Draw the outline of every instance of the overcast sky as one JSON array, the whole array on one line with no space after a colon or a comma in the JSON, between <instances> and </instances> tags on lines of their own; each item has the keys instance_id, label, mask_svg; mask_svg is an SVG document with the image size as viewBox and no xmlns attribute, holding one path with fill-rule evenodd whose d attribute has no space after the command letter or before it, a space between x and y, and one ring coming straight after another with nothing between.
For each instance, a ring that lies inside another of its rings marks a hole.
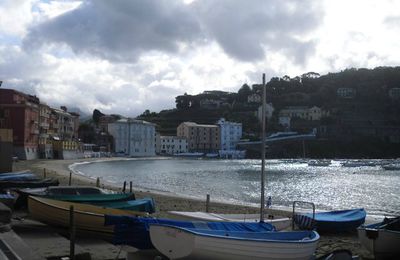
<instances>
[{"instance_id":1,"label":"overcast sky","mask_svg":"<svg viewBox=\"0 0 400 260\"><path fill-rule=\"evenodd\" d=\"M0 78L3 82L2 88L13 88L37 96L49 105L76 107L89 114L96 108L105 113L118 113L128 116L137 116L145 110L158 111L175 107L175 96L186 93L197 94L207 90L237 91L244 83L260 83L262 73L266 73L267 78L288 75L292 77L311 71L325 74L353 67L373 68L379 66L398 66L400 61L400 1L392 0L196 0L121 0L117 1L101 0L73 1L29 0L0 0Z\"/></svg>"}]
</instances>

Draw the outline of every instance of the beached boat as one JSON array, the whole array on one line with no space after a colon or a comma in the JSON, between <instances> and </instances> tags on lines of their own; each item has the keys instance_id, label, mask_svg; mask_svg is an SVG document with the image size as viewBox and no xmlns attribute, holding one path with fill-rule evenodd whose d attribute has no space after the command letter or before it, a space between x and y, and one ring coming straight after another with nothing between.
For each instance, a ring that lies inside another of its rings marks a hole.
<instances>
[{"instance_id":1,"label":"beached boat","mask_svg":"<svg viewBox=\"0 0 400 260\"><path fill-rule=\"evenodd\" d=\"M107 194L116 193L116 192L109 190L102 189L97 187L89 186L79 186L74 185L70 186L53 186L41 188L33 188L19 189L18 192L22 194L25 194L34 196L57 195L84 195L103 194Z\"/></svg>"},{"instance_id":2,"label":"beached boat","mask_svg":"<svg viewBox=\"0 0 400 260\"><path fill-rule=\"evenodd\" d=\"M75 223L77 231L87 233L94 233L107 238L111 238L113 234L113 226L104 226L104 218L105 214L135 216L146 216L149 214L142 212L127 211L116 209L106 208L85 204L75 203L31 196L28 196L28 209L31 217L39 221L52 225L65 228L69 228L69 222L70 206L74 206Z\"/></svg>"},{"instance_id":3,"label":"beached boat","mask_svg":"<svg viewBox=\"0 0 400 260\"><path fill-rule=\"evenodd\" d=\"M0 181L16 181L33 180L39 180L39 178L31 172L27 171L22 171L18 172L2 173L0 175Z\"/></svg>"},{"instance_id":4,"label":"beached boat","mask_svg":"<svg viewBox=\"0 0 400 260\"><path fill-rule=\"evenodd\" d=\"M351 210L346 210L323 212L315 213L314 218L312 213L300 214L295 214L294 220L297 225L300 229L311 229L315 228L319 231L326 232L341 232L350 230L354 230L365 222L366 213L364 209L349 209Z\"/></svg>"},{"instance_id":5,"label":"beached boat","mask_svg":"<svg viewBox=\"0 0 400 260\"><path fill-rule=\"evenodd\" d=\"M34 180L26 180L16 181L18 180L12 181L1 181L0 179L0 189L5 189L18 188L32 188L43 187L56 186L60 183L57 179L47 178L48 179Z\"/></svg>"},{"instance_id":6,"label":"beached boat","mask_svg":"<svg viewBox=\"0 0 400 260\"><path fill-rule=\"evenodd\" d=\"M88 204L97 206L118 209L154 213L155 211L155 204L153 198L135 199L134 193L109 193L109 191L95 187L85 186L61 186L57 187L50 187L46 189L22 189L17 191L20 195L16 204L17 208L26 204L26 200L28 196L37 196L57 200Z\"/></svg>"},{"instance_id":7,"label":"beached boat","mask_svg":"<svg viewBox=\"0 0 400 260\"><path fill-rule=\"evenodd\" d=\"M51 187L37 188L32 188L18 189L15 191L19 194L16 204L16 208L23 207L27 206L27 200L28 196L39 196L43 197L60 196L59 198L55 198L53 199L67 200L67 201L83 203L87 202L91 202L129 200L135 199L134 193L123 193L117 194L112 191L105 190L97 187L87 186L49 186ZM111 194L116 194L113 196L106 196L102 197L101 195L108 195ZM62 196L68 196L64 198Z\"/></svg>"},{"instance_id":8,"label":"beached boat","mask_svg":"<svg viewBox=\"0 0 400 260\"><path fill-rule=\"evenodd\" d=\"M217 213L197 212L172 211L167 212L174 217L183 220L190 220L207 221L240 222L259 222L260 218L259 214L221 214ZM274 218L264 218L264 222L271 224L275 226L276 230L283 230L289 227L292 223L291 219L286 217L274 216Z\"/></svg>"},{"instance_id":9,"label":"beached boat","mask_svg":"<svg viewBox=\"0 0 400 260\"><path fill-rule=\"evenodd\" d=\"M400 217L395 218L386 218L381 222L369 225L364 226L364 225L358 228L358 236L361 243L367 250L374 254L376 259L400 259Z\"/></svg>"},{"instance_id":10,"label":"beached boat","mask_svg":"<svg viewBox=\"0 0 400 260\"><path fill-rule=\"evenodd\" d=\"M239 260L252 259L310 259L316 249L319 238L318 232L312 231L284 232L255 232L215 230L205 229L201 227L188 228L174 225L158 224L150 224L150 235L151 241L158 251L170 259L235 259Z\"/></svg>"},{"instance_id":11,"label":"beached boat","mask_svg":"<svg viewBox=\"0 0 400 260\"><path fill-rule=\"evenodd\" d=\"M139 199L120 201L114 201L94 202L87 203L89 204L102 207L118 209L124 210L137 211L150 213L150 214L155 212L155 204L153 199L151 198L142 198L144 199Z\"/></svg>"},{"instance_id":12,"label":"beached boat","mask_svg":"<svg viewBox=\"0 0 400 260\"><path fill-rule=\"evenodd\" d=\"M274 231L275 229L271 224L265 223L225 222L186 221L182 221L169 219L155 218L149 218L126 216L121 216L105 215L105 225L114 225L114 243L129 245L139 249L154 249L154 245L151 243L149 229L151 224L158 224L169 225L186 228L193 228L198 227L211 230L233 231L254 232L265 232Z\"/></svg>"}]
</instances>

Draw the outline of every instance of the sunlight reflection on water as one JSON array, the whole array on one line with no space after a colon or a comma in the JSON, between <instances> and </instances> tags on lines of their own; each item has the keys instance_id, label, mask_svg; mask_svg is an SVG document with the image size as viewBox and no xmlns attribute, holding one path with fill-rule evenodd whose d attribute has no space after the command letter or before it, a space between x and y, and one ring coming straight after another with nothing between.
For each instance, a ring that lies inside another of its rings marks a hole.
<instances>
[{"instance_id":1,"label":"sunlight reflection on water","mask_svg":"<svg viewBox=\"0 0 400 260\"><path fill-rule=\"evenodd\" d=\"M227 201L242 204L258 204L260 199L260 179L261 165L260 160L217 160L171 159L166 160L150 159L137 160L111 161L75 165L74 169L92 177L100 177L105 180L121 185L125 181L132 181L135 187L142 189L161 191L204 199L206 194L210 194L213 201ZM370 167L342 167L339 161L335 161L329 166L323 167L309 166L305 163L289 162L277 160L266 160L266 196L271 195L275 206L291 206L291 202L295 200L311 201L315 203L317 208L326 210L364 207L371 214L380 215L400 213L400 190L397 186L400 182L400 171L384 171L380 166Z\"/></svg>"}]
</instances>

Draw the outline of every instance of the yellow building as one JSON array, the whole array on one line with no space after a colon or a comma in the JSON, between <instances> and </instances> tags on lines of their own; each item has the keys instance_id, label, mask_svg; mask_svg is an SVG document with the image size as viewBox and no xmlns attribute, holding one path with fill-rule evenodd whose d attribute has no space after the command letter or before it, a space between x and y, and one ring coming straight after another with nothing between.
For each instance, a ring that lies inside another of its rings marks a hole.
<instances>
[{"instance_id":1,"label":"yellow building","mask_svg":"<svg viewBox=\"0 0 400 260\"><path fill-rule=\"evenodd\" d=\"M193 122L182 122L177 128L177 137L185 137L188 141L188 150L191 152L217 152L220 148L220 137L219 128L217 125L213 125L197 124Z\"/></svg>"}]
</instances>

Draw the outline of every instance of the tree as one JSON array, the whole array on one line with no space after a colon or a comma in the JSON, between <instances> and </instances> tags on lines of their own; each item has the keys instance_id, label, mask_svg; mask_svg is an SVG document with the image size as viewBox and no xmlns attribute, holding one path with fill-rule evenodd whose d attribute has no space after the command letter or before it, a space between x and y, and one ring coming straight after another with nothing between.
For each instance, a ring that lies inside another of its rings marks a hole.
<instances>
[{"instance_id":1,"label":"tree","mask_svg":"<svg viewBox=\"0 0 400 260\"><path fill-rule=\"evenodd\" d=\"M93 113L92 118L96 125L100 122L99 121L100 117L104 116L106 114L101 113L98 109L94 109Z\"/></svg>"},{"instance_id":2,"label":"tree","mask_svg":"<svg viewBox=\"0 0 400 260\"><path fill-rule=\"evenodd\" d=\"M239 89L238 94L238 100L243 102L246 101L247 101L247 97L252 93L251 90L251 88L246 84L245 84Z\"/></svg>"}]
</instances>

